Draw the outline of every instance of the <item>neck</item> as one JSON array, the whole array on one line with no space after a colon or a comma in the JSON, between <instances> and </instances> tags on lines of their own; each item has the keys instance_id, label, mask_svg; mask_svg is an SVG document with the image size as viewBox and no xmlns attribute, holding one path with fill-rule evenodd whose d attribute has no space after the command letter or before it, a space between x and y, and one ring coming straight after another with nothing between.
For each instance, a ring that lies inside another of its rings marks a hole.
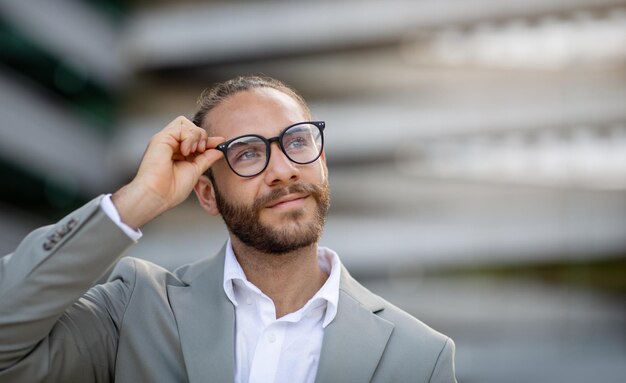
<instances>
[{"instance_id":1,"label":"neck","mask_svg":"<svg viewBox=\"0 0 626 383\"><path fill-rule=\"evenodd\" d=\"M285 254L268 254L249 247L244 244L235 237L231 235L231 241L235 255L247 278L274 302L277 318L296 311L304 306L309 299L320 289L329 276L320 268L317 256L317 243Z\"/></svg>"}]
</instances>

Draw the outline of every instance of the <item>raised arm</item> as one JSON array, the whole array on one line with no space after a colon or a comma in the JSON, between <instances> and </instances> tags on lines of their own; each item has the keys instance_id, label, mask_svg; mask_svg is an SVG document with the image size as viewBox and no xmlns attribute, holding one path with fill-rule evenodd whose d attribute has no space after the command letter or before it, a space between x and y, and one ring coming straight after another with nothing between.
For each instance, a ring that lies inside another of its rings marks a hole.
<instances>
[{"instance_id":1,"label":"raised arm","mask_svg":"<svg viewBox=\"0 0 626 383\"><path fill-rule=\"evenodd\" d=\"M14 253L0 258L0 383L22 381L35 382L48 380L50 375L83 381L108 380L115 358L117 324L132 285L132 281L115 281L104 287L89 289L118 259L134 243L102 210L100 196L55 224L35 230L23 240ZM207 137L206 132L180 116L152 138L133 181L114 194L112 199L123 223L137 229L163 212L179 204L189 195L200 176L221 156L221 152L212 149L223 139Z\"/></svg>"}]
</instances>

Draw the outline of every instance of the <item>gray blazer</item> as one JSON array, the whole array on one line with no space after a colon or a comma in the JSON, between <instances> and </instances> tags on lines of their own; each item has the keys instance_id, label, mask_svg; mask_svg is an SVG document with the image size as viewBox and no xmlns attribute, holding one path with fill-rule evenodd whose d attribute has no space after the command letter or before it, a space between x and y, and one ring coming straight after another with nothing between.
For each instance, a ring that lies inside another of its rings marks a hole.
<instances>
[{"instance_id":1,"label":"gray blazer","mask_svg":"<svg viewBox=\"0 0 626 383\"><path fill-rule=\"evenodd\" d=\"M234 308L223 291L224 249L215 256L170 272L149 262L127 257L118 262L106 283L92 287L133 243L100 209L100 196L54 225L38 229L25 238L14 253L0 259L0 383L29 382L234 382ZM316 382L454 382L454 343L448 338L365 289L342 268L337 316L325 330Z\"/></svg>"}]
</instances>

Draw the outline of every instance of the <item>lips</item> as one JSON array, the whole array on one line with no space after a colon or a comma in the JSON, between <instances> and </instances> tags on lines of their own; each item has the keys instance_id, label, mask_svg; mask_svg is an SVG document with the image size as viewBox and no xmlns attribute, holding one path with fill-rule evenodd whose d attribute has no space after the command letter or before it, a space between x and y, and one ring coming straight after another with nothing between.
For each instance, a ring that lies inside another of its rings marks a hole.
<instances>
[{"instance_id":1,"label":"lips","mask_svg":"<svg viewBox=\"0 0 626 383\"><path fill-rule=\"evenodd\" d=\"M273 201L266 205L266 208L273 208L278 206L284 204L291 202L300 200L308 197L308 195L304 194L290 194Z\"/></svg>"}]
</instances>

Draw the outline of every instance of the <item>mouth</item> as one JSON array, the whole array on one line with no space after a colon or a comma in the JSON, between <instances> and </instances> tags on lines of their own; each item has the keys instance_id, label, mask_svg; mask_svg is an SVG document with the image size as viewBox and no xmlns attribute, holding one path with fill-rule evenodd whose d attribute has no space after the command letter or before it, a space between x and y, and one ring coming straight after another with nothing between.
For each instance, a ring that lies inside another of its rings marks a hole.
<instances>
[{"instance_id":1,"label":"mouth","mask_svg":"<svg viewBox=\"0 0 626 383\"><path fill-rule=\"evenodd\" d=\"M297 206L304 202L304 200L310 195L306 194L290 194L273 201L266 205L266 208L279 208Z\"/></svg>"}]
</instances>

